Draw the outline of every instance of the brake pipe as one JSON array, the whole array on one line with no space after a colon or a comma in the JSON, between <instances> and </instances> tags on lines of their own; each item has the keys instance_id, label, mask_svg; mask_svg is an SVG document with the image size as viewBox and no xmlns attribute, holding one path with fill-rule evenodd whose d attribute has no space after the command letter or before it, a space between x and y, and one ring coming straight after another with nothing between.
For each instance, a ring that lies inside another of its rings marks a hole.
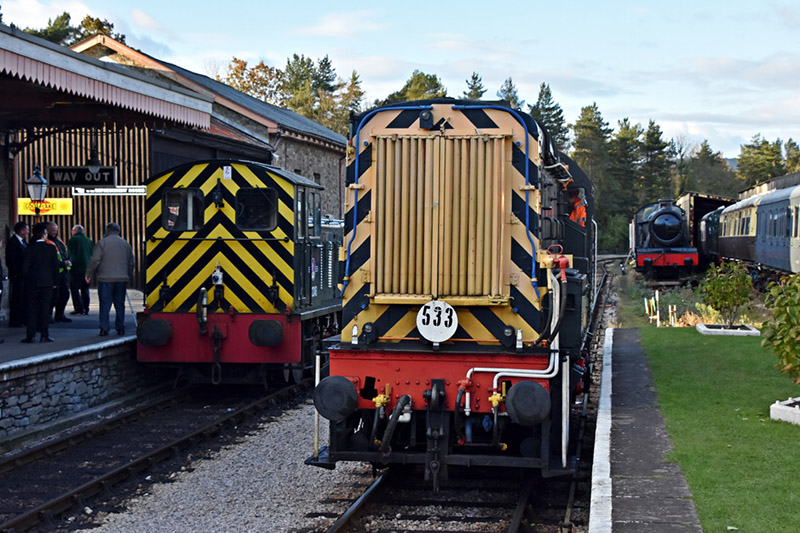
<instances>
[{"instance_id":1,"label":"brake pipe","mask_svg":"<svg viewBox=\"0 0 800 533\"><path fill-rule=\"evenodd\" d=\"M354 180L354 185L358 185L359 173L360 149L360 132L366 122L376 114L380 112L393 111L416 110L429 110L434 108L430 105L421 105L417 106L397 106L393 107L376 109L366 114L361 120L356 130L355 145ZM343 286L340 296L343 296L346 289L349 284L350 278L349 273L351 253L351 246L355 239L357 231L357 219L358 189L354 187L353 220L353 230L352 235L347 245L346 260L343 278Z\"/></svg>"},{"instance_id":2,"label":"brake pipe","mask_svg":"<svg viewBox=\"0 0 800 533\"><path fill-rule=\"evenodd\" d=\"M554 377L558 374L558 358L556 352L551 352L547 369L540 370L486 367L474 367L468 370L466 377L469 380L474 373L495 373L493 381L493 390L497 389L498 384L500 377L512 377L531 378L548 379ZM467 417L471 412L471 393L468 389L465 394L465 401L464 412Z\"/></svg>"}]
</instances>

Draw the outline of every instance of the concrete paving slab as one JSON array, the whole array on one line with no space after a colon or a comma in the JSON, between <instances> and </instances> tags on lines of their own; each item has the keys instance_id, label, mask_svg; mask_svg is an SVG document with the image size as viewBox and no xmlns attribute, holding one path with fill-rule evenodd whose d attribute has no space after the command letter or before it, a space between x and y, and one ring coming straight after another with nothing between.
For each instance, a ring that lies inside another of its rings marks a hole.
<instances>
[{"instance_id":1,"label":"concrete paving slab","mask_svg":"<svg viewBox=\"0 0 800 533\"><path fill-rule=\"evenodd\" d=\"M657 401L655 389L644 352L641 348L638 330L616 329L613 338L613 382L610 448L610 468L612 483L612 530L616 533L636 532L667 533L702 532L690 490L678 465L664 459L672 448Z\"/></svg>"}]
</instances>

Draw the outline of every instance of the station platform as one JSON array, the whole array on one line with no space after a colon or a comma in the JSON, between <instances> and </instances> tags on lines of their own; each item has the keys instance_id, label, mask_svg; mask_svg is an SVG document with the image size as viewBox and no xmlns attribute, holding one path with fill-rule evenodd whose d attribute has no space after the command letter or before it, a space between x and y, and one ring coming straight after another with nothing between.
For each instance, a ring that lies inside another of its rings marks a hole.
<instances>
[{"instance_id":1,"label":"station platform","mask_svg":"<svg viewBox=\"0 0 800 533\"><path fill-rule=\"evenodd\" d=\"M666 454L673 448L659 407L646 356L641 348L638 329L610 329L606 330L603 360L603 368L594 453L589 533L627 533L646 531L650 533L702 533L691 491L678 464L665 460Z\"/></svg>"},{"instance_id":2,"label":"station platform","mask_svg":"<svg viewBox=\"0 0 800 533\"><path fill-rule=\"evenodd\" d=\"M118 336L113 328L115 313L113 306L110 313L111 330L108 336L99 337L99 302L96 289L90 289L90 307L88 315L71 315L72 307L71 301L67 303L66 316L73 321L69 323L56 322L49 324L50 337L55 341L51 343L39 343L37 334L37 342L29 344L19 342L27 336L25 327L9 327L7 319L0 323L0 337L4 342L0 343L0 371L16 362L34 358L40 359L43 355L71 354L83 347L103 342L121 339L130 340L135 338L136 325L134 312L141 312L144 307L142 291L128 290L129 302L126 298L125 329L126 336Z\"/></svg>"}]
</instances>

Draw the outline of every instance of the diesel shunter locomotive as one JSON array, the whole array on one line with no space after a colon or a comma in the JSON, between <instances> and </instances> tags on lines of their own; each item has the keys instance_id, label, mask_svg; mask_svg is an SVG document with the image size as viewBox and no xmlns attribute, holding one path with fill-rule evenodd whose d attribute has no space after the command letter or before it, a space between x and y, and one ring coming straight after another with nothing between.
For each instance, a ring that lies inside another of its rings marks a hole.
<instances>
[{"instance_id":1,"label":"diesel shunter locomotive","mask_svg":"<svg viewBox=\"0 0 800 533\"><path fill-rule=\"evenodd\" d=\"M570 425L571 405L583 386L589 307L593 294L593 195L590 181L574 162L554 149L547 132L529 116L499 103L435 99L380 107L354 118L348 155L343 275L343 309L341 343L330 350L330 375L320 382L313 393L316 410L330 422L329 443L306 462L331 469L339 461L367 461L378 467L397 463L424 465L425 476L436 487L453 465L531 468L552 476L572 471L574 464ZM578 197L587 213L569 217Z\"/></svg>"},{"instance_id":2,"label":"diesel shunter locomotive","mask_svg":"<svg viewBox=\"0 0 800 533\"><path fill-rule=\"evenodd\" d=\"M273 372L298 381L311 366L324 338L338 333L341 305L337 252L342 241L342 222L320 217L320 185L301 176L267 164L230 160L210 160L185 164L154 176L147 182L146 309L138 318L137 357L140 362L173 364L186 372L192 380L209 380L213 383L248 380L268 378Z\"/></svg>"}]
</instances>

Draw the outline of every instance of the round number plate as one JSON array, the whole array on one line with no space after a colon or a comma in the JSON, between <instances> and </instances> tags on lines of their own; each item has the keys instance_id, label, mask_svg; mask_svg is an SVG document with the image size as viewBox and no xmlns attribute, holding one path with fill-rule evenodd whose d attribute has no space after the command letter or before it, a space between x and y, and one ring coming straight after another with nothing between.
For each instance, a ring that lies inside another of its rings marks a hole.
<instances>
[{"instance_id":1,"label":"round number plate","mask_svg":"<svg viewBox=\"0 0 800 533\"><path fill-rule=\"evenodd\" d=\"M458 326L458 320L456 311L452 306L442 301L432 301L423 305L418 313L416 321L417 329L424 338L431 342L441 343L450 339L454 334Z\"/></svg>"}]
</instances>

